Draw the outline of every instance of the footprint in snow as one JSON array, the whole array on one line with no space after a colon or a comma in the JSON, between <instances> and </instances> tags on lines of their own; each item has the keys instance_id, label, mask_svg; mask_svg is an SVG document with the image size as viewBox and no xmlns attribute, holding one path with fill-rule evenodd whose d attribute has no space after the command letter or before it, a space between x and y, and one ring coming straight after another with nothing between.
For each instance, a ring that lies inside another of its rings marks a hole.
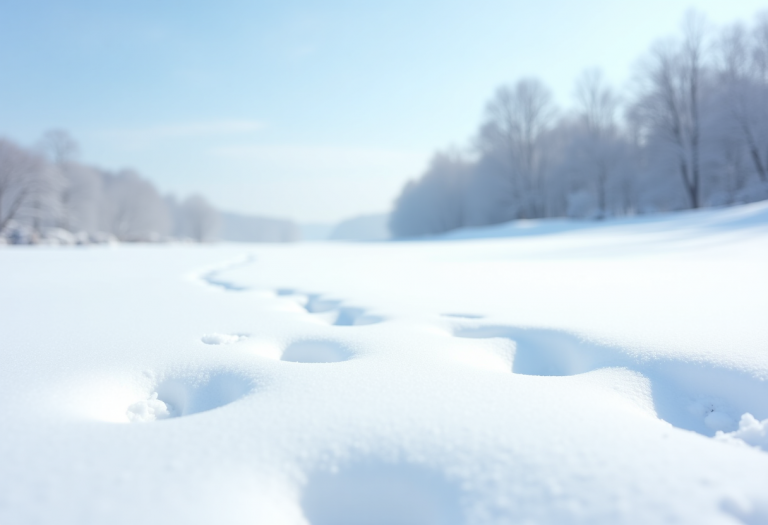
<instances>
[{"instance_id":1,"label":"footprint in snow","mask_svg":"<svg viewBox=\"0 0 768 525\"><path fill-rule=\"evenodd\" d=\"M320 294L302 294L291 288L280 288L274 291L278 297L292 297L303 307L306 312L335 326L357 326L375 324L384 320L381 316L369 314L365 308L343 305L343 301L324 297Z\"/></svg>"},{"instance_id":2,"label":"footprint in snow","mask_svg":"<svg viewBox=\"0 0 768 525\"><path fill-rule=\"evenodd\" d=\"M345 361L351 358L353 354L351 350L342 344L329 340L305 340L295 342L286 347L281 356L281 360L290 362L307 363L331 363Z\"/></svg>"},{"instance_id":3,"label":"footprint in snow","mask_svg":"<svg viewBox=\"0 0 768 525\"><path fill-rule=\"evenodd\" d=\"M620 366L625 363L620 354L613 352L608 348L585 341L574 335L562 331L543 329L520 328L508 326L456 326L453 333L456 337L481 339L494 338L504 338L515 342L515 349L511 372L518 374L542 376L566 376L579 374L610 366Z\"/></svg>"},{"instance_id":4,"label":"footprint in snow","mask_svg":"<svg viewBox=\"0 0 768 525\"><path fill-rule=\"evenodd\" d=\"M158 383L145 399L133 403L126 409L126 416L129 422L141 423L187 416L215 409L229 404L251 393L255 387L254 381L250 378L228 371L218 371L208 373L194 374L165 378Z\"/></svg>"},{"instance_id":5,"label":"footprint in snow","mask_svg":"<svg viewBox=\"0 0 768 525\"><path fill-rule=\"evenodd\" d=\"M625 352L619 347L594 343L564 331L503 326L458 325L454 329L454 336L466 338L507 338L515 344L512 373L539 376L569 376L611 367L625 368L641 374L650 382L653 406L658 417L679 428L690 430L711 437L717 432L735 432L740 415L749 414L758 420L768 419L768 382L745 371L724 368L680 359L641 360Z\"/></svg>"}]
</instances>

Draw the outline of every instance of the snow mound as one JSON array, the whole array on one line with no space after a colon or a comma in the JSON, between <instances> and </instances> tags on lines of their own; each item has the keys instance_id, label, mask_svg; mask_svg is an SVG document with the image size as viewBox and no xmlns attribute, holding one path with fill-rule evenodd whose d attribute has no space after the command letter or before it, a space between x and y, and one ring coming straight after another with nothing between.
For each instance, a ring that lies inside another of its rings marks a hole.
<instances>
[{"instance_id":1,"label":"snow mound","mask_svg":"<svg viewBox=\"0 0 768 525\"><path fill-rule=\"evenodd\" d=\"M147 400L137 402L128 407L127 414L129 421L134 422L145 422L154 421L158 419L165 419L171 416L171 411L166 403L158 399L158 392L153 392Z\"/></svg>"},{"instance_id":2,"label":"snow mound","mask_svg":"<svg viewBox=\"0 0 768 525\"><path fill-rule=\"evenodd\" d=\"M739 428L732 432L727 432L718 431L715 436L715 439L725 442L741 442L751 446L756 447L768 452L768 419L759 422L751 413L744 413L739 422Z\"/></svg>"},{"instance_id":3,"label":"snow mound","mask_svg":"<svg viewBox=\"0 0 768 525\"><path fill-rule=\"evenodd\" d=\"M247 336L242 334L224 334L214 333L202 336L201 341L206 344L211 345L224 345L236 343L241 340L247 338Z\"/></svg>"}]
</instances>

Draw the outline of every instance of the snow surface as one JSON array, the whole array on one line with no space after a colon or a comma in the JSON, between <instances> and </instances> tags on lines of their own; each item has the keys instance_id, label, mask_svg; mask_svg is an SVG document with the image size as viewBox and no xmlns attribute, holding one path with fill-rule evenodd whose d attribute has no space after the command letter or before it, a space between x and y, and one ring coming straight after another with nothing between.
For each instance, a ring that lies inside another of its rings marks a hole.
<instances>
[{"instance_id":1,"label":"snow surface","mask_svg":"<svg viewBox=\"0 0 768 525\"><path fill-rule=\"evenodd\" d=\"M595 224L543 221L458 232L437 239L399 243L1 248L0 399L0 523L189 523L332 524L641 523L752 524L768 522L768 202L741 207Z\"/></svg>"}]
</instances>

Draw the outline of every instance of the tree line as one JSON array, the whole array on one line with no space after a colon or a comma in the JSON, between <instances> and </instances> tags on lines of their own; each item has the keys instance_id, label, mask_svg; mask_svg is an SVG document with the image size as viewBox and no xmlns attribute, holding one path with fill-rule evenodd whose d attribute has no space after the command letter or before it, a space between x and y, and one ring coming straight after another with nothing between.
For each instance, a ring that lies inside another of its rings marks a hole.
<instances>
[{"instance_id":1,"label":"tree line","mask_svg":"<svg viewBox=\"0 0 768 525\"><path fill-rule=\"evenodd\" d=\"M638 63L632 85L621 93L607 84L599 70L587 70L576 80L574 91L575 106L566 110L558 108L549 89L537 78L525 78L499 88L487 104L481 125L468 148L438 152L421 177L406 184L394 205L389 225L393 235L401 237L435 234L461 227L486 225L518 219L561 217L594 219L751 202L768 198L768 12L757 14L751 22L712 29L702 14L692 11L685 15L679 35L656 42Z\"/></svg>"},{"instance_id":2,"label":"tree line","mask_svg":"<svg viewBox=\"0 0 768 525\"><path fill-rule=\"evenodd\" d=\"M79 162L78 145L65 130L52 130L45 133L34 147L25 148L8 139L0 138L0 238L10 243L29 244L40 242L73 243L95 243L116 240L127 242L190 239L200 242L215 239L219 220L217 211L201 195L192 195L181 202L172 196L162 196L154 185L134 170L109 171Z\"/></svg>"}]
</instances>

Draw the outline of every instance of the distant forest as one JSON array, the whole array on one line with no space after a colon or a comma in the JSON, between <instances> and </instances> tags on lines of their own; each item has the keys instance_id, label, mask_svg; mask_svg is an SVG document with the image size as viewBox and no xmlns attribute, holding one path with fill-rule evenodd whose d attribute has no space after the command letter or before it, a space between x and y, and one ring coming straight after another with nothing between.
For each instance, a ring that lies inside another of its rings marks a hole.
<instances>
[{"instance_id":1,"label":"distant forest","mask_svg":"<svg viewBox=\"0 0 768 525\"><path fill-rule=\"evenodd\" d=\"M78 145L65 130L52 130L45 133L34 148L24 148L9 140L0 138L0 241L13 244L87 244L113 242L211 241L215 240L287 242L298 239L298 227L289 221L219 212L202 195L192 195L181 201L171 195L162 196L152 183L133 170L109 171L79 162Z\"/></svg>"},{"instance_id":2,"label":"distant forest","mask_svg":"<svg viewBox=\"0 0 768 525\"><path fill-rule=\"evenodd\" d=\"M692 11L685 16L678 36L658 41L638 63L631 86L620 92L606 84L599 70L586 70L575 83L575 106L566 110L558 108L549 89L536 78L525 78L499 88L487 104L484 119L469 147L464 150L439 151L422 177L407 184L396 201L389 225L394 236L403 237L434 234L462 227L492 224L511 220L556 217L594 219L751 202L768 198L768 12L760 14L749 24L738 23L722 28L711 28L702 14Z\"/></svg>"},{"instance_id":3,"label":"distant forest","mask_svg":"<svg viewBox=\"0 0 768 525\"><path fill-rule=\"evenodd\" d=\"M216 235L219 223L218 213L202 196L194 195L181 202L170 196L162 197L153 184L132 170L109 171L78 162L78 146L71 136L63 130L53 130L45 133L34 148L25 148L0 137L0 235L11 243L26 244L47 241L65 244L107 242L111 240L128 241L159 241L174 237L201 241L212 240Z\"/></svg>"}]
</instances>

